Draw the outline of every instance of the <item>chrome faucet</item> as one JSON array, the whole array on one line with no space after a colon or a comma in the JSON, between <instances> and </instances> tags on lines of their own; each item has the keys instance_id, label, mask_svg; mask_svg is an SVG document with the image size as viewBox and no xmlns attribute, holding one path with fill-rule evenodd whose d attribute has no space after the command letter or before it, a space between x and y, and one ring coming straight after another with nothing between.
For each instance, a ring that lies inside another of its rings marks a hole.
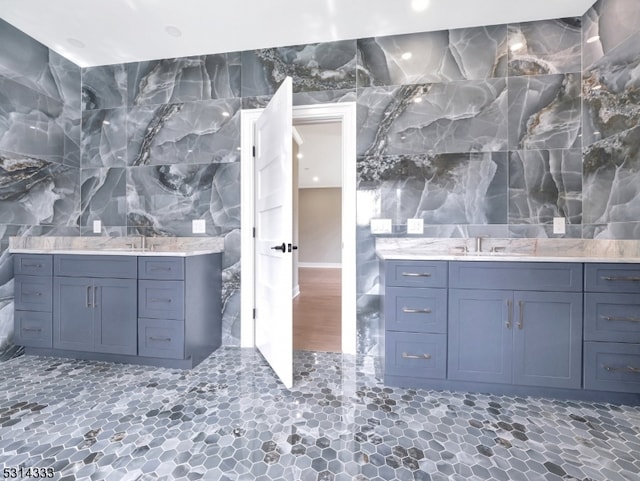
<instances>
[{"instance_id":1,"label":"chrome faucet","mask_svg":"<svg viewBox=\"0 0 640 481\"><path fill-rule=\"evenodd\" d=\"M476 236L475 241L476 246L475 249L476 252L482 252L482 240L487 236Z\"/></svg>"}]
</instances>

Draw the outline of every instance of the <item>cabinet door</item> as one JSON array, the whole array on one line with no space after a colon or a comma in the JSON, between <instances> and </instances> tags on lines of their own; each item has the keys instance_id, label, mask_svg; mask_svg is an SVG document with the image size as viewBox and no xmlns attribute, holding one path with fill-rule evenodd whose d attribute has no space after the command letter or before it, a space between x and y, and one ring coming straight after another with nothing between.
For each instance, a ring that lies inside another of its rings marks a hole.
<instances>
[{"instance_id":1,"label":"cabinet door","mask_svg":"<svg viewBox=\"0 0 640 481\"><path fill-rule=\"evenodd\" d=\"M93 302L95 323L93 343L93 350L99 352L136 355L137 351L137 332L136 279L94 279L95 301Z\"/></svg>"},{"instance_id":2,"label":"cabinet door","mask_svg":"<svg viewBox=\"0 0 640 481\"><path fill-rule=\"evenodd\" d=\"M53 344L54 348L71 350L92 351L94 332L93 320L94 316L93 301L93 281L89 278L76 278L54 277L54 304L53 321L54 331Z\"/></svg>"},{"instance_id":3,"label":"cabinet door","mask_svg":"<svg viewBox=\"0 0 640 481\"><path fill-rule=\"evenodd\" d=\"M582 339L582 293L548 292L533 292L515 291L514 296L514 359L513 376L514 384L563 388L581 388Z\"/></svg>"},{"instance_id":4,"label":"cabinet door","mask_svg":"<svg viewBox=\"0 0 640 481\"><path fill-rule=\"evenodd\" d=\"M454 380L505 383L511 383L512 361L512 343L513 339L512 326L513 304L511 291L450 289L449 293L448 348L448 378Z\"/></svg>"}]
</instances>

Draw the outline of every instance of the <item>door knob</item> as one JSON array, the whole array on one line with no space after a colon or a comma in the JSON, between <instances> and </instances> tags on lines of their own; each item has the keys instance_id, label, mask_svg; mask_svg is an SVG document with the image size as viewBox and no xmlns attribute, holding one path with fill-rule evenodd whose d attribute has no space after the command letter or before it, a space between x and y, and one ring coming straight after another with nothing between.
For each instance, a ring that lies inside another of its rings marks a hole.
<instances>
[{"instance_id":1,"label":"door knob","mask_svg":"<svg viewBox=\"0 0 640 481\"><path fill-rule=\"evenodd\" d=\"M284 253L286 250L286 245L284 242L280 245L279 245L271 247L272 250L278 250Z\"/></svg>"},{"instance_id":2,"label":"door knob","mask_svg":"<svg viewBox=\"0 0 640 481\"><path fill-rule=\"evenodd\" d=\"M292 250L298 250L298 246L290 244L288 244L288 252L292 252Z\"/></svg>"}]
</instances>

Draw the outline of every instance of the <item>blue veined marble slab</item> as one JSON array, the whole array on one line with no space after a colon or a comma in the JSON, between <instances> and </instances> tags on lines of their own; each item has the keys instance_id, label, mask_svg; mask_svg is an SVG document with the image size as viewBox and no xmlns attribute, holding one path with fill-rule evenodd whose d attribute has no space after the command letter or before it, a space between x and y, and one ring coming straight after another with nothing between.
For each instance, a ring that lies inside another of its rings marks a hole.
<instances>
[{"instance_id":1,"label":"blue veined marble slab","mask_svg":"<svg viewBox=\"0 0 640 481\"><path fill-rule=\"evenodd\" d=\"M113 65L93 67L89 67L82 70L82 110L108 109L127 106L127 71L125 65Z\"/></svg>"},{"instance_id":2,"label":"blue veined marble slab","mask_svg":"<svg viewBox=\"0 0 640 481\"><path fill-rule=\"evenodd\" d=\"M82 115L82 136L81 145L82 149L81 164L82 168L109 167L124 167L127 163L127 108L117 108L115 109L106 109L85 111Z\"/></svg>"},{"instance_id":3,"label":"blue veined marble slab","mask_svg":"<svg viewBox=\"0 0 640 481\"><path fill-rule=\"evenodd\" d=\"M433 82L447 82L455 80L479 80L494 77L506 77L507 47L507 26L503 25L485 27L448 30L359 39L357 43L358 49L358 87L393 85L418 84Z\"/></svg>"},{"instance_id":4,"label":"blue veined marble slab","mask_svg":"<svg viewBox=\"0 0 640 481\"><path fill-rule=\"evenodd\" d=\"M92 226L93 220L100 220L103 226L127 226L126 199L126 168L94 168L81 170L81 210L80 225L84 227Z\"/></svg>"},{"instance_id":5,"label":"blue veined marble slab","mask_svg":"<svg viewBox=\"0 0 640 481\"><path fill-rule=\"evenodd\" d=\"M582 144L581 125L582 115L581 92L581 79L579 74L549 75L516 77L508 79L509 111L508 117L509 125L509 149L557 149L580 148Z\"/></svg>"},{"instance_id":6,"label":"blue veined marble slab","mask_svg":"<svg viewBox=\"0 0 640 481\"><path fill-rule=\"evenodd\" d=\"M581 17L569 18L513 24L508 25L509 63L508 72L509 76L566 73L576 73L581 71L582 28L581 27L582 21Z\"/></svg>"}]
</instances>

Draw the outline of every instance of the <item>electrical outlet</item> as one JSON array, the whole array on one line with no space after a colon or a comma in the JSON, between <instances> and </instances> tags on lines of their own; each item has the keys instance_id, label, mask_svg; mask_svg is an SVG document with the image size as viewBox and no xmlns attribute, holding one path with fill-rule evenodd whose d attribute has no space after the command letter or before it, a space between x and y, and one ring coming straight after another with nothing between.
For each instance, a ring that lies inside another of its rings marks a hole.
<instances>
[{"instance_id":1,"label":"electrical outlet","mask_svg":"<svg viewBox=\"0 0 640 481\"><path fill-rule=\"evenodd\" d=\"M553 222L553 233L556 234L565 234L566 232L566 227L565 218L563 217L554 217Z\"/></svg>"},{"instance_id":2,"label":"electrical outlet","mask_svg":"<svg viewBox=\"0 0 640 481\"><path fill-rule=\"evenodd\" d=\"M94 220L93 223L93 233L101 233L102 226L101 224L101 220Z\"/></svg>"},{"instance_id":3,"label":"electrical outlet","mask_svg":"<svg viewBox=\"0 0 640 481\"><path fill-rule=\"evenodd\" d=\"M421 218L412 218L407 220L407 234L423 234L424 230L424 220Z\"/></svg>"},{"instance_id":4,"label":"electrical outlet","mask_svg":"<svg viewBox=\"0 0 640 481\"><path fill-rule=\"evenodd\" d=\"M390 234L392 231L392 219L371 219L370 223L371 233L374 234Z\"/></svg>"},{"instance_id":5,"label":"electrical outlet","mask_svg":"<svg viewBox=\"0 0 640 481\"><path fill-rule=\"evenodd\" d=\"M206 223L204 219L196 219L192 220L192 233L197 234L202 234L206 233Z\"/></svg>"}]
</instances>

